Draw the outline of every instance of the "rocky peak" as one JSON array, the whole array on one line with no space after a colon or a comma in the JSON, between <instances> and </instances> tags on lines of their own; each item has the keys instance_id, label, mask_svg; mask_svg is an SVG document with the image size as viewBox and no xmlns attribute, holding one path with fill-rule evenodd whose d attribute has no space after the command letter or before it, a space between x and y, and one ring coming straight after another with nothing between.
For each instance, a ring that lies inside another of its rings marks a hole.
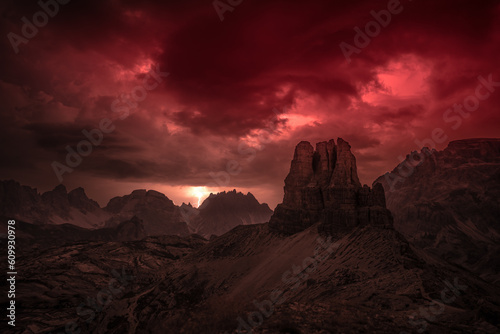
<instances>
[{"instance_id":1,"label":"rocky peak","mask_svg":"<svg viewBox=\"0 0 500 334\"><path fill-rule=\"evenodd\" d=\"M54 193L63 194L67 194L67 188L62 184L60 184L56 186L52 191Z\"/></svg>"},{"instance_id":2,"label":"rocky peak","mask_svg":"<svg viewBox=\"0 0 500 334\"><path fill-rule=\"evenodd\" d=\"M257 201L257 200L254 195L250 192L247 192L246 197L253 201L253 200Z\"/></svg>"},{"instance_id":3,"label":"rocky peak","mask_svg":"<svg viewBox=\"0 0 500 334\"><path fill-rule=\"evenodd\" d=\"M69 192L68 195L72 197L84 198L88 198L86 194L84 189L82 187L78 187Z\"/></svg>"},{"instance_id":4,"label":"rocky peak","mask_svg":"<svg viewBox=\"0 0 500 334\"><path fill-rule=\"evenodd\" d=\"M386 173L373 182L382 184L387 192L392 192L404 187L414 185L423 180L427 180L422 184L428 184L428 179L429 175L441 173L442 170L447 170L452 168L464 171L473 165L483 168L489 168L494 164L500 163L500 139L482 138L475 139L467 139L451 141L445 149L440 151L423 147L421 151L413 151L400 163L390 172ZM467 178L472 177L467 174Z\"/></svg>"},{"instance_id":5,"label":"rocky peak","mask_svg":"<svg viewBox=\"0 0 500 334\"><path fill-rule=\"evenodd\" d=\"M477 139L467 139L461 140L451 141L448 146L445 150L454 155L458 155L463 158L472 159L480 159L481 161L492 162L496 162L500 161L500 139L482 138Z\"/></svg>"},{"instance_id":6,"label":"rocky peak","mask_svg":"<svg viewBox=\"0 0 500 334\"><path fill-rule=\"evenodd\" d=\"M8 216L19 219L22 218L26 221L32 222L43 221L45 217L45 212L43 212L43 203L40 195L36 189L27 186L23 186L19 183L13 180L7 180L3 181L0 181L0 213L4 216Z\"/></svg>"},{"instance_id":7,"label":"rocky peak","mask_svg":"<svg viewBox=\"0 0 500 334\"><path fill-rule=\"evenodd\" d=\"M332 233L350 228L357 225L371 223L383 225L392 225L392 218L385 206L385 197L383 188L378 186L371 189L367 186L361 187L357 173L356 160L351 151L351 146L341 138L337 138L337 144L332 140L316 143L316 151L309 142L303 141L296 146L289 173L285 180L283 204L278 205L270 222L270 227L288 234L295 233L321 221L321 229Z\"/></svg>"},{"instance_id":8,"label":"rocky peak","mask_svg":"<svg viewBox=\"0 0 500 334\"><path fill-rule=\"evenodd\" d=\"M349 144L341 138L337 138L337 146L333 140L316 143L316 150L314 150L312 145L306 141L302 141L296 146L294 155L289 173L285 180L285 194L283 204L291 207L302 205L301 201L304 188L357 188L361 187L357 174L356 161Z\"/></svg>"},{"instance_id":9,"label":"rocky peak","mask_svg":"<svg viewBox=\"0 0 500 334\"><path fill-rule=\"evenodd\" d=\"M19 182L12 180L5 180L0 182L0 199L7 200L10 196L11 200L13 199L23 197L30 198L34 198L39 196L38 192L36 189L26 186L21 185Z\"/></svg>"},{"instance_id":10,"label":"rocky peak","mask_svg":"<svg viewBox=\"0 0 500 334\"><path fill-rule=\"evenodd\" d=\"M357 173L356 160L354 156L351 151L351 146L345 141L341 138L338 138L337 143L336 161L335 165L331 179L331 186L344 187L344 186L353 187L361 187Z\"/></svg>"},{"instance_id":11,"label":"rocky peak","mask_svg":"<svg viewBox=\"0 0 500 334\"><path fill-rule=\"evenodd\" d=\"M147 190L145 189L139 189L132 191L132 192L129 196L133 198L141 198L146 196L147 192Z\"/></svg>"},{"instance_id":12,"label":"rocky peak","mask_svg":"<svg viewBox=\"0 0 500 334\"><path fill-rule=\"evenodd\" d=\"M165 209L172 210L175 206L173 202L166 196L162 193L152 190L139 189L133 191L128 195L120 197L115 197L110 200L105 208L108 211L114 213L122 212L123 210L132 211L139 207L149 206L154 207L161 210L163 206Z\"/></svg>"},{"instance_id":13,"label":"rocky peak","mask_svg":"<svg viewBox=\"0 0 500 334\"><path fill-rule=\"evenodd\" d=\"M225 233L238 225L257 224L268 222L273 212L266 203L259 203L255 196L249 192L245 194L234 189L230 191L224 191L216 194L212 194L202 203L198 209L183 207L183 214L189 221L192 231L206 237L210 237L210 235L220 235Z\"/></svg>"},{"instance_id":14,"label":"rocky peak","mask_svg":"<svg viewBox=\"0 0 500 334\"><path fill-rule=\"evenodd\" d=\"M498 265L498 254L500 250L500 227L499 223L500 210L500 139L482 138L451 141L445 149L440 151L423 148L421 152L413 151L392 171L383 175L376 180L385 187L387 198L387 206L394 215L394 227L417 246L429 249L435 254L444 256L447 261L454 262L468 269L482 274L484 279L500 282L500 273Z\"/></svg>"},{"instance_id":15,"label":"rocky peak","mask_svg":"<svg viewBox=\"0 0 500 334\"><path fill-rule=\"evenodd\" d=\"M74 189L68 193L68 199L71 206L77 208L84 213L88 212L92 212L100 209L99 204L95 201L91 199L86 195L85 190L81 187L79 187Z\"/></svg>"},{"instance_id":16,"label":"rocky peak","mask_svg":"<svg viewBox=\"0 0 500 334\"><path fill-rule=\"evenodd\" d=\"M163 199L168 199L166 195L160 192L153 190L149 190L148 192L147 190L146 196L158 198Z\"/></svg>"},{"instance_id":17,"label":"rocky peak","mask_svg":"<svg viewBox=\"0 0 500 334\"><path fill-rule=\"evenodd\" d=\"M173 201L163 194L159 192L151 190L140 189L134 190L131 194L120 197L115 197L110 200L104 209L114 216L106 223L111 226L116 225L122 221L131 219L134 215L143 220L145 229L148 235L172 234L173 235L187 235L189 232L187 225L182 216L180 208L174 205Z\"/></svg>"},{"instance_id":18,"label":"rocky peak","mask_svg":"<svg viewBox=\"0 0 500 334\"><path fill-rule=\"evenodd\" d=\"M313 171L315 175L315 182L316 182L326 187L329 184L333 168L336 162L336 146L334 140L330 140L329 142L320 142L316 144L316 149L313 155Z\"/></svg>"},{"instance_id":19,"label":"rocky peak","mask_svg":"<svg viewBox=\"0 0 500 334\"><path fill-rule=\"evenodd\" d=\"M50 199L60 199L67 198L68 193L66 188L64 185L60 184L53 189L54 190L48 191L42 194L42 198L49 200Z\"/></svg>"},{"instance_id":20,"label":"rocky peak","mask_svg":"<svg viewBox=\"0 0 500 334\"><path fill-rule=\"evenodd\" d=\"M242 208L247 209L257 208L262 206L255 197L254 195L249 192L245 194L234 189L234 190L225 192L227 191L220 192L216 194L212 194L200 205L199 209L202 210L210 209L212 210L216 210L221 207L231 208L237 210ZM267 204L263 203L267 209L267 210L272 211L268 208Z\"/></svg>"},{"instance_id":21,"label":"rocky peak","mask_svg":"<svg viewBox=\"0 0 500 334\"><path fill-rule=\"evenodd\" d=\"M60 217L65 218L69 218L70 204L69 202L67 190L65 186L59 183L53 190L46 192L41 195L42 200L46 206L54 210Z\"/></svg>"},{"instance_id":22,"label":"rocky peak","mask_svg":"<svg viewBox=\"0 0 500 334\"><path fill-rule=\"evenodd\" d=\"M302 141L296 146L293 159L291 165L290 172L286 178L285 182L293 186L303 186L307 184L310 180L313 174L313 160L314 150L310 143L305 141Z\"/></svg>"}]
</instances>

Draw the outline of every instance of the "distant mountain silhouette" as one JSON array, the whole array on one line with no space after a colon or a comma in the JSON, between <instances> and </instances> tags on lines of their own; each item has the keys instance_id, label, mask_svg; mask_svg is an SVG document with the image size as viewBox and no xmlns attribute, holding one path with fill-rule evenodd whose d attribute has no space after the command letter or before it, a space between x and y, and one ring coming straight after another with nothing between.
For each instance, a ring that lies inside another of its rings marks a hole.
<instances>
[{"instance_id":1,"label":"distant mountain silhouette","mask_svg":"<svg viewBox=\"0 0 500 334\"><path fill-rule=\"evenodd\" d=\"M251 193L245 195L235 190L226 193L212 194L202 204L199 209L183 203L180 207L175 205L168 197L161 193L153 190L134 190L131 194L112 198L104 208L99 207L98 203L88 198L83 188L76 188L68 193L64 185L59 185L54 189L41 194L36 189L20 185L16 180L0 181L0 215L17 219L24 222L37 225L47 225L46 229L56 225L68 224L88 229L114 228L124 221L130 221L134 216L142 221L146 235L173 235L186 236L192 233L198 233L208 238L213 235L220 235L239 225L261 223L268 221L272 213L267 204L260 204Z\"/></svg>"},{"instance_id":2,"label":"distant mountain silhouette","mask_svg":"<svg viewBox=\"0 0 500 334\"><path fill-rule=\"evenodd\" d=\"M36 189L26 186L22 186L17 182L12 180L0 181L0 215L18 219L29 223L38 224L60 224L69 223L80 227L93 229L105 227L105 222L112 216L98 206L97 202L89 199L82 188L77 188L68 193L65 185L59 185L52 190L41 194Z\"/></svg>"},{"instance_id":3,"label":"distant mountain silhouette","mask_svg":"<svg viewBox=\"0 0 500 334\"><path fill-rule=\"evenodd\" d=\"M447 148L442 151L430 150L426 147L420 152L413 152L391 172L378 178L374 183L381 183L386 191L387 205L393 214L395 228L399 231L412 243L442 257L447 260L465 267L475 272L482 277L496 283L500 283L500 261L498 257L500 253L500 139L468 139L450 142Z\"/></svg>"},{"instance_id":4,"label":"distant mountain silhouette","mask_svg":"<svg viewBox=\"0 0 500 334\"><path fill-rule=\"evenodd\" d=\"M266 203L260 204L254 196L250 193L245 194L234 191L224 192L216 194L211 194L202 204L197 210L183 203L181 209L188 221L192 232L208 237L212 235L221 235L239 225L258 224L268 222L273 212Z\"/></svg>"},{"instance_id":5,"label":"distant mountain silhouette","mask_svg":"<svg viewBox=\"0 0 500 334\"><path fill-rule=\"evenodd\" d=\"M496 333L500 328L500 287L485 281L469 270L447 262L441 258L408 242L392 225L392 219L383 202L384 190L379 184L372 189L359 185L353 155L341 148L342 154L333 154L333 144L328 155L314 153L310 144L302 142L297 147L285 185L284 201L268 223L237 226L226 233L209 241L199 236L150 236L138 241L114 242L105 241L79 242L49 249L43 252L23 251L19 280L17 301L23 306L23 317L19 318L17 326L23 329L35 323L37 332L63 331L67 323L74 321L83 332L102 333L251 333L399 333L403 332L458 333ZM224 206L233 199L246 195L246 201L254 202L248 195L229 192L212 198L201 211ZM103 308L94 305L99 292L112 286L109 282L119 286L109 305ZM122 203L141 203L128 197L124 202L118 200L117 211L122 212ZM186 215L195 216L192 206L184 205ZM74 311L85 302L83 312ZM117 280L116 270L121 273L121 279Z\"/></svg>"},{"instance_id":6,"label":"distant mountain silhouette","mask_svg":"<svg viewBox=\"0 0 500 334\"><path fill-rule=\"evenodd\" d=\"M106 212L110 213L111 217L106 223L109 226L114 226L122 221L130 218L136 216L144 221L144 225L147 235L178 235L185 236L190 234L187 223L183 219L179 207L175 205L170 199L163 194L159 192L151 190L135 190L129 195L112 198L104 209Z\"/></svg>"}]
</instances>

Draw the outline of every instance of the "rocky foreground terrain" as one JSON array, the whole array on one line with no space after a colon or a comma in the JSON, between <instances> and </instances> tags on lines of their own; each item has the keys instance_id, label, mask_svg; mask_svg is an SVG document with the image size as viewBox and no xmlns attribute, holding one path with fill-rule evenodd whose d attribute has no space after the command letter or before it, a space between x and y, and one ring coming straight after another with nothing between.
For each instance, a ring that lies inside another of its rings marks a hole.
<instances>
[{"instance_id":1,"label":"rocky foreground terrain","mask_svg":"<svg viewBox=\"0 0 500 334\"><path fill-rule=\"evenodd\" d=\"M413 244L454 263L469 269L489 281L500 285L500 199L500 139L468 139L450 142L447 148L442 151L429 150L425 148L420 152L413 152L398 166L391 172L377 179L375 183L380 182L384 187L387 199L387 205L394 217L394 227L400 232Z\"/></svg>"},{"instance_id":2,"label":"rocky foreground terrain","mask_svg":"<svg viewBox=\"0 0 500 334\"><path fill-rule=\"evenodd\" d=\"M222 235L208 240L199 236L149 236L141 240L123 241L72 241L65 244L38 248L37 240L19 238L21 253L18 260L18 324L7 333L248 333L497 333L500 329L500 288L467 269L446 261L440 256L409 243L393 226L393 217L385 205L382 187L361 187L358 180L355 159L347 142L339 140L316 144L316 150L306 142L298 144L285 185L284 200L268 223L239 226Z\"/></svg>"},{"instance_id":3,"label":"rocky foreground terrain","mask_svg":"<svg viewBox=\"0 0 500 334\"><path fill-rule=\"evenodd\" d=\"M500 309L499 289L464 270L453 266L412 247L395 230L371 226L358 227L335 241L319 235L316 225L289 237L270 232L267 224L239 227L209 243L200 237L149 237L140 241L120 242L82 242L24 255L19 258L18 297L18 326L8 333L64 333L67 326L83 333L237 333L238 329L260 333L418 333L422 328L431 333L498 333L498 316Z\"/></svg>"}]
</instances>

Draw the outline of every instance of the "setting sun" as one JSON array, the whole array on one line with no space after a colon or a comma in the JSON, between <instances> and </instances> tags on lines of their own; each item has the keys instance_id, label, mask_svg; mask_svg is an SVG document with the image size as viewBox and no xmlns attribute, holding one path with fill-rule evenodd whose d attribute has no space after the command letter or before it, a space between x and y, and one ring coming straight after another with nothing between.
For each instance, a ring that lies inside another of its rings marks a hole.
<instances>
[{"instance_id":1,"label":"setting sun","mask_svg":"<svg viewBox=\"0 0 500 334\"><path fill-rule=\"evenodd\" d=\"M207 189L206 187L192 187L190 190L189 194L197 198L197 206L198 208L201 204L203 199L207 197L210 193Z\"/></svg>"}]
</instances>

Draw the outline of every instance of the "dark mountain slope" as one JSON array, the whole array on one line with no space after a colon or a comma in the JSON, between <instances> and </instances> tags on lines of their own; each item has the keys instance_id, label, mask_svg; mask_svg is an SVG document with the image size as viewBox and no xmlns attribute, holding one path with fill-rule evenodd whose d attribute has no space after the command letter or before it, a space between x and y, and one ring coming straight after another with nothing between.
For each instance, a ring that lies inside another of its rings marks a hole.
<instances>
[{"instance_id":1,"label":"dark mountain slope","mask_svg":"<svg viewBox=\"0 0 500 334\"><path fill-rule=\"evenodd\" d=\"M397 167L392 172L378 178L374 183L381 183L386 191L387 205L394 217L394 226L411 242L447 260L465 267L473 271L492 282L500 282L500 261L498 257L500 250L500 139L469 139L451 142L445 150L439 151L424 149L419 153L414 151Z\"/></svg>"}]
</instances>

